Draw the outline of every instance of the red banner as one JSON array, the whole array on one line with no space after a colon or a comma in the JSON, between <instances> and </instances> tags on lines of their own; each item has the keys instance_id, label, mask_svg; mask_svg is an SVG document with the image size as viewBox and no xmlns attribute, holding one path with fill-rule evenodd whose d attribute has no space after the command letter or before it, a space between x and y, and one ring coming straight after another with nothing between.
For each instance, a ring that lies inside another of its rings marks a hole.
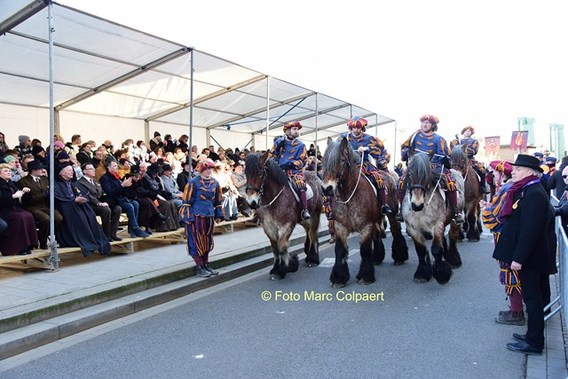
<instances>
[{"instance_id":1,"label":"red banner","mask_svg":"<svg viewBox=\"0 0 568 379\"><path fill-rule=\"evenodd\" d=\"M513 131L510 146L511 150L515 151L526 152L527 148L528 138L528 131Z\"/></svg>"},{"instance_id":2,"label":"red banner","mask_svg":"<svg viewBox=\"0 0 568 379\"><path fill-rule=\"evenodd\" d=\"M499 156L500 150L500 136L492 136L490 137L485 137L485 148L486 154L490 157L495 157Z\"/></svg>"}]
</instances>

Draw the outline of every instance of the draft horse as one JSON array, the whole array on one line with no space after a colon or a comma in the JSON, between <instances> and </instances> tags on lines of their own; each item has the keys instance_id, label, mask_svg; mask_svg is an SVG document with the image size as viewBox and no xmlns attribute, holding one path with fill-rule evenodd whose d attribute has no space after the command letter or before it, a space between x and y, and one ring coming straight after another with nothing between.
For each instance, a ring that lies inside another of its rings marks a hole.
<instances>
[{"instance_id":1,"label":"draft horse","mask_svg":"<svg viewBox=\"0 0 568 379\"><path fill-rule=\"evenodd\" d=\"M459 227L453 220L453 212L440 188L441 180L433 174L429 157L426 153L417 152L409 159L405 181L406 194L402 205L402 212L407 232L413 240L419 262L414 278L415 282L428 282L433 276L439 284L444 284L448 282L452 274L452 268L461 266L461 258L457 249L457 241L459 234ZM463 208L464 183L460 173L452 169L452 174L455 180L458 191L458 210ZM429 252L426 246L426 240L432 240L431 251L434 258L434 265L432 266ZM444 234L446 225L450 225L449 237L450 245L448 250Z\"/></svg>"},{"instance_id":2,"label":"draft horse","mask_svg":"<svg viewBox=\"0 0 568 379\"><path fill-rule=\"evenodd\" d=\"M348 263L348 244L347 240L350 233L357 232L361 238L360 247L361 261L357 278L360 284L369 284L375 282L375 275L374 264L380 264L385 257L385 250L380 234L383 217L381 210L382 205L372 185L361 171L361 156L353 150L347 139L343 138L336 142L329 138L327 148L322 160L323 174L323 186L328 191L333 190L334 195L333 204L336 237L335 248L335 263L330 276L331 285L336 288L345 286L350 278ZM403 264L408 258L408 249L400 227L394 216L398 210L398 203L396 195L396 181L391 175L384 175L387 192L388 203L393 212L388 216L393 237L392 250L392 258L396 264Z\"/></svg>"},{"instance_id":3,"label":"draft horse","mask_svg":"<svg viewBox=\"0 0 568 379\"><path fill-rule=\"evenodd\" d=\"M451 154L451 167L459 171L464 179L465 194L464 195L464 209L466 218L466 222L463 226L468 241L475 242L479 241L482 232L480 200L485 196L481 189L481 178L477 175L461 145L453 147Z\"/></svg>"},{"instance_id":4,"label":"draft horse","mask_svg":"<svg viewBox=\"0 0 568 379\"><path fill-rule=\"evenodd\" d=\"M270 241L274 257L274 263L270 272L271 280L283 279L288 272L297 272L299 264L296 256L291 257L288 251L289 239L296 225L299 224L303 226L306 232L304 251L306 255L305 261L308 267L319 266L319 248L318 233L323 197L321 189L321 183L313 171L305 171L305 182L312 188L313 196L308 202L308 210L311 216L308 220L301 220L301 206L289 184L288 176L274 161L268 158L268 151L261 156L257 154L248 154L245 163L246 187L247 201L251 208L257 210L257 215L265 233Z\"/></svg>"}]
</instances>

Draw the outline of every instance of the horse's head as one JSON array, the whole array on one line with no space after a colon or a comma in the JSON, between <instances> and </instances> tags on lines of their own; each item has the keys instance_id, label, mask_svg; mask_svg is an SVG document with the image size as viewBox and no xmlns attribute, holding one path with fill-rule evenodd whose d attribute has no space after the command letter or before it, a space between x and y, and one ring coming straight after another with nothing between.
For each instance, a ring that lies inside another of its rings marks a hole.
<instances>
[{"instance_id":1,"label":"horse's head","mask_svg":"<svg viewBox=\"0 0 568 379\"><path fill-rule=\"evenodd\" d=\"M264 165L266 161L267 152L262 157L258 154L248 154L245 163L246 188L247 202L252 209L258 208L266 175Z\"/></svg>"},{"instance_id":2,"label":"horse's head","mask_svg":"<svg viewBox=\"0 0 568 379\"><path fill-rule=\"evenodd\" d=\"M426 202L426 195L432 186L433 176L429 157L427 154L418 152L409 159L406 178L406 185L410 195L411 208L415 211L420 211L423 209Z\"/></svg>"},{"instance_id":3,"label":"horse's head","mask_svg":"<svg viewBox=\"0 0 568 379\"><path fill-rule=\"evenodd\" d=\"M287 182L287 177L283 170L272 159L268 159L268 151L262 155L256 154L249 154L246 159L245 163L246 189L247 201L252 209L257 209L260 205L262 196L271 189L270 185L274 183L278 185L280 190Z\"/></svg>"},{"instance_id":4,"label":"horse's head","mask_svg":"<svg viewBox=\"0 0 568 379\"><path fill-rule=\"evenodd\" d=\"M465 153L463 145L457 145L452 148L450 157L451 163L451 167L461 172L464 177L469 166L469 161L466 153Z\"/></svg>"},{"instance_id":5,"label":"horse's head","mask_svg":"<svg viewBox=\"0 0 568 379\"><path fill-rule=\"evenodd\" d=\"M355 167L357 160L354 152L346 138L341 138L339 141L335 142L330 138L328 138L328 145L325 153L322 159L322 165L323 187L326 191L340 189L345 182L350 172L355 169Z\"/></svg>"}]
</instances>

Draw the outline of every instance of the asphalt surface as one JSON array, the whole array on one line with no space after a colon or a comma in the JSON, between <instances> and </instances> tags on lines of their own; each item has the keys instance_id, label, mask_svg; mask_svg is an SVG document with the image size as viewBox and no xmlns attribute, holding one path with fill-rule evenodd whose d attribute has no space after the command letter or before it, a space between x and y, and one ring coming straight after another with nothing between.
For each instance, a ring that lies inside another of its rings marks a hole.
<instances>
[{"instance_id":1,"label":"asphalt surface","mask_svg":"<svg viewBox=\"0 0 568 379\"><path fill-rule=\"evenodd\" d=\"M52 353L0 374L1 378L100 378L245 377L305 377L315 375L329 377L410 377L433 378L441 377L470 378L491 377L522 378L525 355L508 351L505 347L513 332L522 333L525 327L499 325L494 322L495 314L507 306L503 290L497 279L498 268L490 257L492 241L488 234L478 243L459 243L464 264L445 286L433 281L422 285L412 281L417 261L411 245L409 263L395 267L390 258L376 268L377 282L365 287L352 280L345 289L336 290L329 287L330 261L333 256L333 247L322 250L323 263L315 268L302 267L279 282L268 281L268 270L233 281L222 288L188 296L174 304L164 305L129 320L122 320L97 332L91 331L51 347ZM351 240L350 270L353 279L357 271L359 259L356 240Z\"/></svg>"}]
</instances>

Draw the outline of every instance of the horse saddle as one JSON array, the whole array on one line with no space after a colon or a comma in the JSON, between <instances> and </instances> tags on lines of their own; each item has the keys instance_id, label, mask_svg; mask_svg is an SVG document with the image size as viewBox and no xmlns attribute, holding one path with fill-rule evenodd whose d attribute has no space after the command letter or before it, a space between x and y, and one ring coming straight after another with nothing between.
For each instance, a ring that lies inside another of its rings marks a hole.
<instances>
[{"instance_id":1,"label":"horse saddle","mask_svg":"<svg viewBox=\"0 0 568 379\"><path fill-rule=\"evenodd\" d=\"M300 202L299 193L300 192L298 187L295 183L294 181L289 178L288 183L294 195L297 202ZM314 193L312 187L307 183L306 184L306 199L309 200L314 197Z\"/></svg>"}]
</instances>

